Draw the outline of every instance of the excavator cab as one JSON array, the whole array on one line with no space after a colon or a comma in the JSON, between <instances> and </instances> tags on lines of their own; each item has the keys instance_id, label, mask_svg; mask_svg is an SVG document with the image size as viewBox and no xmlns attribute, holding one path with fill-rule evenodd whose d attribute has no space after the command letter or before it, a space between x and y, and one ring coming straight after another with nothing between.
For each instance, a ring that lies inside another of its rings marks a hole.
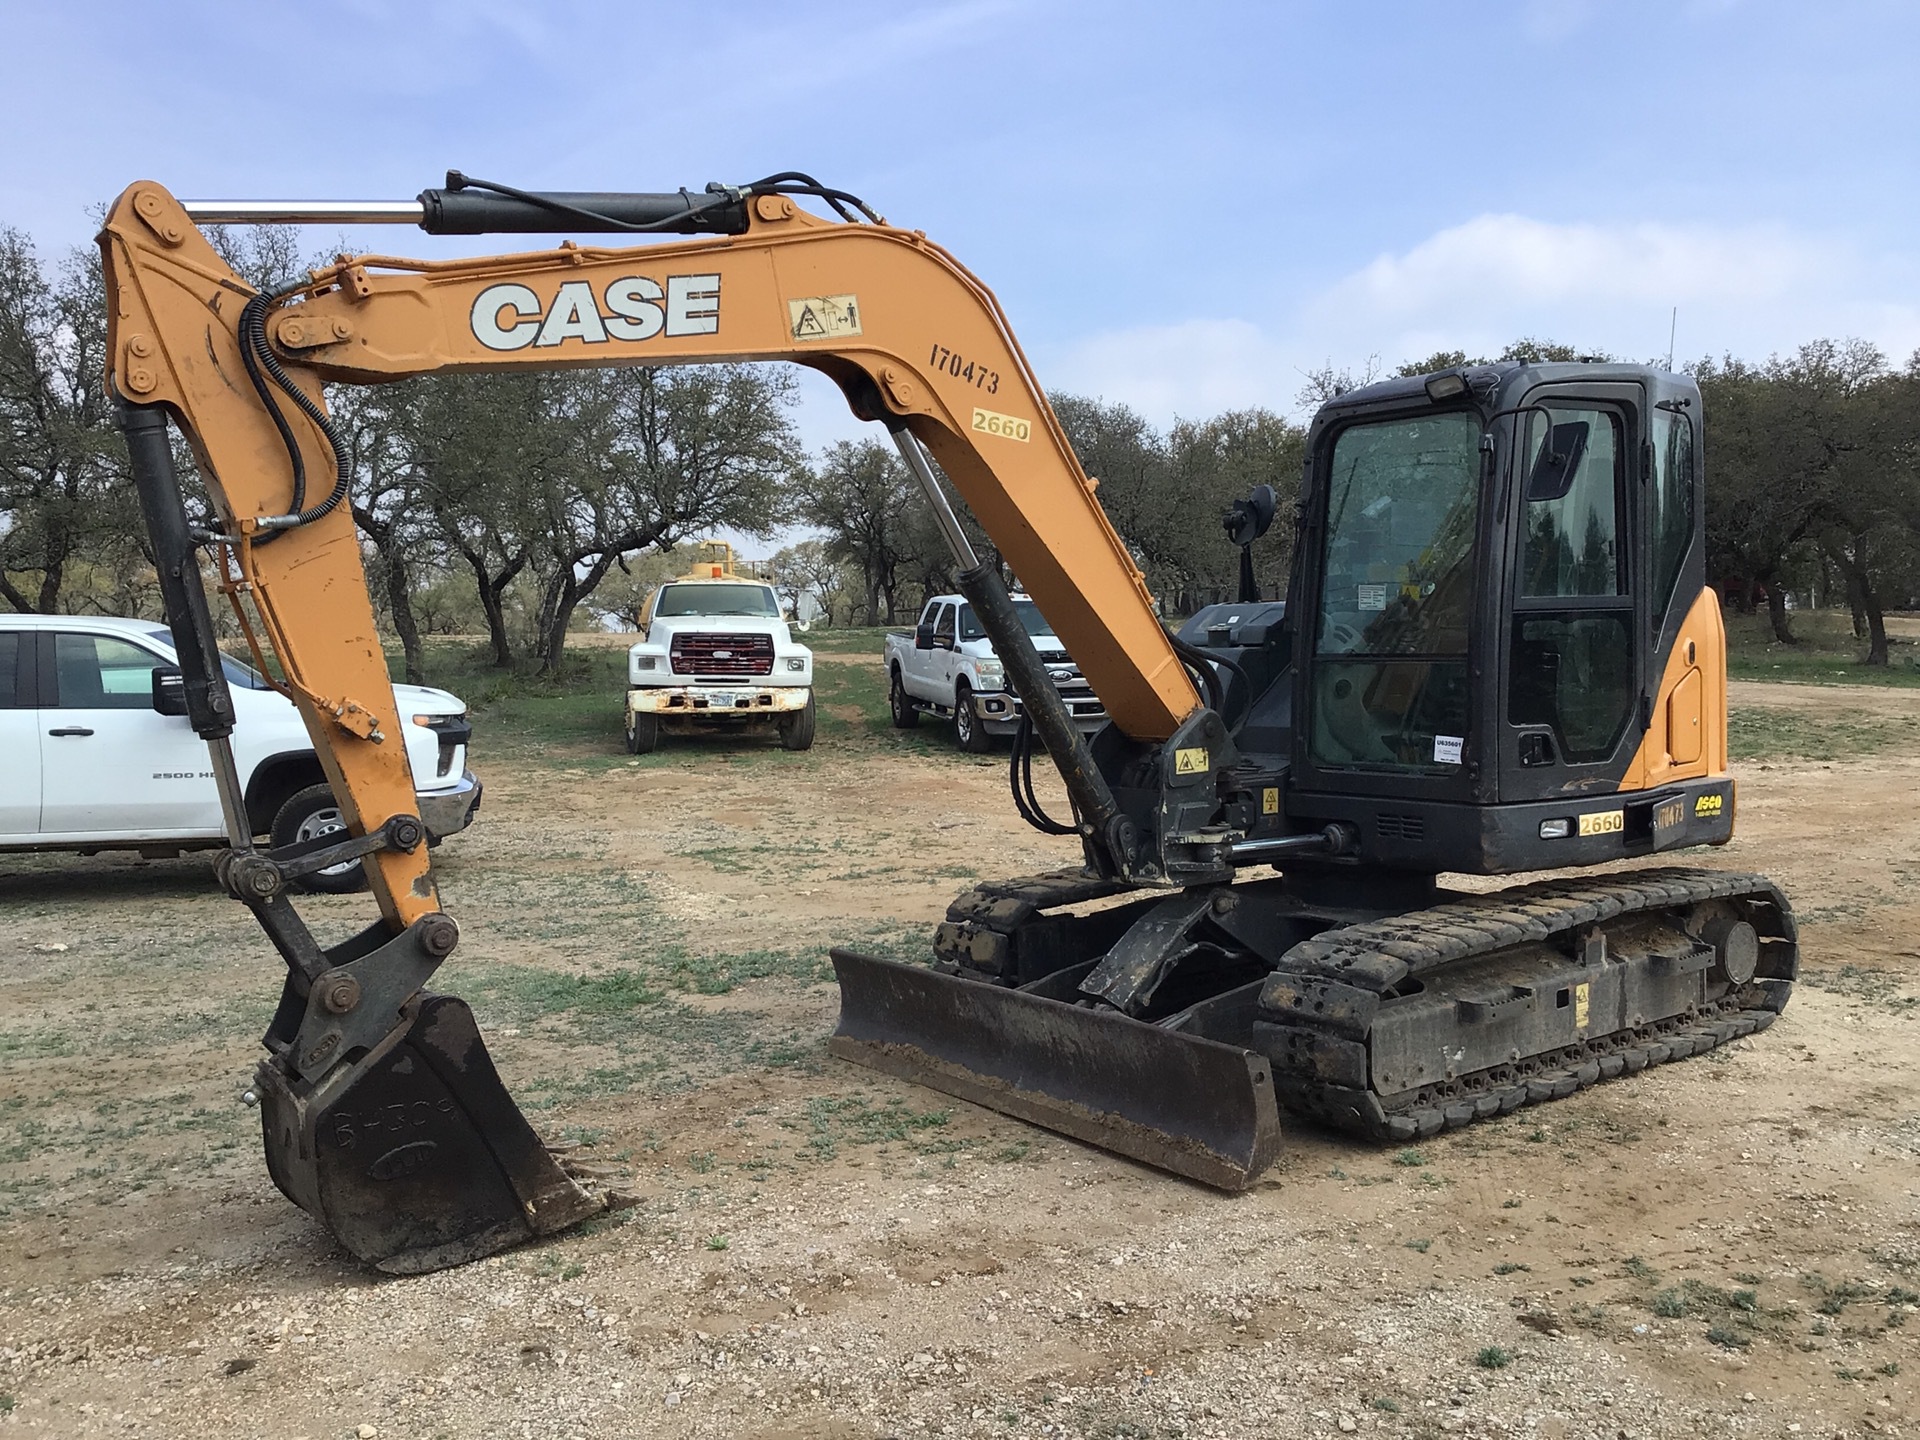
<instances>
[{"instance_id":1,"label":"excavator cab","mask_svg":"<svg viewBox=\"0 0 1920 1440\"><path fill-rule=\"evenodd\" d=\"M1255 824L1254 837L1338 823L1352 832L1345 867L1502 874L1597 863L1730 838L1733 790L1725 772L1724 638L1716 601L1705 585L1697 390L1689 378L1627 364L1508 364L1386 382L1336 398L1314 420L1286 625L1249 631L1234 607L1209 607L1182 632L1221 664L1270 673L1277 652L1292 663L1287 685L1269 682L1236 723L1244 757L1266 765L1287 796L1283 813Z\"/></svg>"}]
</instances>

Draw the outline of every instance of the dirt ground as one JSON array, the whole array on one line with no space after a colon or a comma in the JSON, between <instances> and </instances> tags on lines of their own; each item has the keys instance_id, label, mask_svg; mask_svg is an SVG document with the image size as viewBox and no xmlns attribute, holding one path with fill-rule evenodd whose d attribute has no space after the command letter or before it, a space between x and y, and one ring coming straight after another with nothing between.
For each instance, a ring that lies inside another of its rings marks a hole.
<instances>
[{"instance_id":1,"label":"dirt ground","mask_svg":"<svg viewBox=\"0 0 1920 1440\"><path fill-rule=\"evenodd\" d=\"M1275 1171L1244 1195L1225 1196L826 1057L837 1002L823 962L830 942L915 954L951 896L976 878L1058 866L1072 851L1023 827L1007 802L1002 756L976 762L937 742L848 729L801 757L746 743L671 744L659 757L478 752L490 788L479 824L440 851L444 897L466 936L440 983L472 1000L502 1071L542 1132L578 1142L641 1202L587 1230L447 1273L393 1280L362 1272L268 1182L244 1090L279 983L269 951L242 910L212 894L205 859L0 857L0 1435L256 1437L754 1437L758 1440L863 1440L884 1436L1892 1436L1920 1431L1920 805L1919 691L1735 685L1735 707L1763 732L1845 709L1880 739L1843 762L1778 757L1741 763L1739 838L1708 863L1773 875L1802 919L1804 981L1780 1024L1755 1039L1397 1152L1296 1128ZM364 899L309 904L330 932L363 923Z\"/></svg>"}]
</instances>

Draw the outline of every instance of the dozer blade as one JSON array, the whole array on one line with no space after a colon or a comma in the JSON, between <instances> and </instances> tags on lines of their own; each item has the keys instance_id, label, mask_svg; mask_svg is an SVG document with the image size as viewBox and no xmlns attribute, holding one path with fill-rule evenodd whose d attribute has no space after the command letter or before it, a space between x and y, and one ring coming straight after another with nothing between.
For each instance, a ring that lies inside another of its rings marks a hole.
<instances>
[{"instance_id":1,"label":"dozer blade","mask_svg":"<svg viewBox=\"0 0 1920 1440\"><path fill-rule=\"evenodd\" d=\"M841 993L841 1018L829 1045L831 1053L1222 1189L1242 1190L1274 1160L1280 1137L1278 1111L1267 1058L1257 1052L1160 1028L1111 1012L1082 1008L1015 990L837 949L831 952Z\"/></svg>"},{"instance_id":2,"label":"dozer blade","mask_svg":"<svg viewBox=\"0 0 1920 1440\"><path fill-rule=\"evenodd\" d=\"M278 1187L360 1260L390 1273L420 1273L466 1262L566 1227L604 1209L605 1201L582 1191L538 1138L501 1082L467 1005L457 998L422 991L401 1010L401 1023L360 1060L330 1070L315 1083L293 1078L276 1058L263 1061L256 1076L268 1167Z\"/></svg>"}]
</instances>

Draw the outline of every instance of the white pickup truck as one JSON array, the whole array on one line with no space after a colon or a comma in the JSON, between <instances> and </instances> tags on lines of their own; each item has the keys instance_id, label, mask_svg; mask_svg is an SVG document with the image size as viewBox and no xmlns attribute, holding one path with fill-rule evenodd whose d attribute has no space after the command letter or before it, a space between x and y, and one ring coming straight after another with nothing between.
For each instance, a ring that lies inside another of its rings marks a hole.
<instances>
[{"instance_id":1,"label":"white pickup truck","mask_svg":"<svg viewBox=\"0 0 1920 1440\"><path fill-rule=\"evenodd\" d=\"M0 851L133 849L154 858L228 843L207 749L186 720L172 635L164 624L121 618L14 615L0 617ZM344 828L341 814L295 706L250 668L228 658L224 662L237 722L231 740L252 831L278 847ZM466 827L480 804L481 783L465 765L470 729L464 702L439 689L394 686L422 822L433 842ZM300 881L311 889L341 892L365 883L357 859Z\"/></svg>"},{"instance_id":2,"label":"white pickup truck","mask_svg":"<svg viewBox=\"0 0 1920 1440\"><path fill-rule=\"evenodd\" d=\"M784 749L809 750L816 734L810 650L795 642L771 585L733 572L730 550L717 545L727 558L661 585L648 597L641 616L642 639L630 647L625 715L626 746L631 754L649 753L658 746L662 728L774 728Z\"/></svg>"},{"instance_id":3,"label":"white pickup truck","mask_svg":"<svg viewBox=\"0 0 1920 1440\"><path fill-rule=\"evenodd\" d=\"M969 604L959 594L930 597L914 632L891 631L884 639L892 723L898 728L912 728L923 713L953 720L957 742L965 750L977 754L992 748L993 738L1015 732L1023 710L1019 697L1008 688L1003 666ZM1105 708L1031 599L1015 595L1013 605L1067 705L1076 727L1089 734L1107 722Z\"/></svg>"}]
</instances>

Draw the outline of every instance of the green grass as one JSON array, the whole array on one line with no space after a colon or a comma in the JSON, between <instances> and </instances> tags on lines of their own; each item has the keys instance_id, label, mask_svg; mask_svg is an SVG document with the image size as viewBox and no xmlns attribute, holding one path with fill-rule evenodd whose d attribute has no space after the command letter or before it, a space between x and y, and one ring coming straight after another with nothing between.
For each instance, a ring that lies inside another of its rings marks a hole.
<instances>
[{"instance_id":1,"label":"green grass","mask_svg":"<svg viewBox=\"0 0 1920 1440\"><path fill-rule=\"evenodd\" d=\"M1500 1346L1487 1346L1478 1351L1474 1358L1475 1364L1484 1369L1504 1369L1512 1362L1512 1355Z\"/></svg>"},{"instance_id":2,"label":"green grass","mask_svg":"<svg viewBox=\"0 0 1920 1440\"><path fill-rule=\"evenodd\" d=\"M668 766L693 755L749 764L804 765L815 763L811 753L782 750L771 728L664 733L659 749L646 756L630 757L624 750L622 705L626 690L625 651L610 645L578 646L568 649L556 676L541 676L522 666L503 670L493 665L490 651L469 641L428 643L424 660L428 682L466 699L475 718L478 757L494 755L517 762L600 771ZM950 729L932 720L904 732L891 726L884 673L879 666L827 663L815 668L816 746L853 743L918 753L952 751ZM881 654L883 630L847 630L809 633L804 642L826 654ZM397 649L389 649L389 670L399 679L404 665Z\"/></svg>"},{"instance_id":3,"label":"green grass","mask_svg":"<svg viewBox=\"0 0 1920 1440\"><path fill-rule=\"evenodd\" d=\"M818 654L881 656L884 650L885 637L889 632L888 627L840 627L832 629L815 628L796 636L797 640ZM906 617L897 629L910 629L914 617Z\"/></svg>"},{"instance_id":4,"label":"green grass","mask_svg":"<svg viewBox=\"0 0 1920 1440\"><path fill-rule=\"evenodd\" d=\"M1858 710L1837 710L1820 716L1778 707L1732 708L1729 717L1729 755L1736 760L1795 758L1826 760L1856 757L1893 749L1920 749L1920 715L1884 716Z\"/></svg>"},{"instance_id":5,"label":"green grass","mask_svg":"<svg viewBox=\"0 0 1920 1440\"><path fill-rule=\"evenodd\" d=\"M1750 615L1726 614L1730 673L1734 678L1818 684L1865 684L1920 687L1920 643L1900 634L1889 634L1889 664L1884 667L1865 665L1866 643L1853 638L1849 613L1841 609L1794 613L1791 627L1799 643L1789 646L1775 640L1765 611Z\"/></svg>"}]
</instances>

